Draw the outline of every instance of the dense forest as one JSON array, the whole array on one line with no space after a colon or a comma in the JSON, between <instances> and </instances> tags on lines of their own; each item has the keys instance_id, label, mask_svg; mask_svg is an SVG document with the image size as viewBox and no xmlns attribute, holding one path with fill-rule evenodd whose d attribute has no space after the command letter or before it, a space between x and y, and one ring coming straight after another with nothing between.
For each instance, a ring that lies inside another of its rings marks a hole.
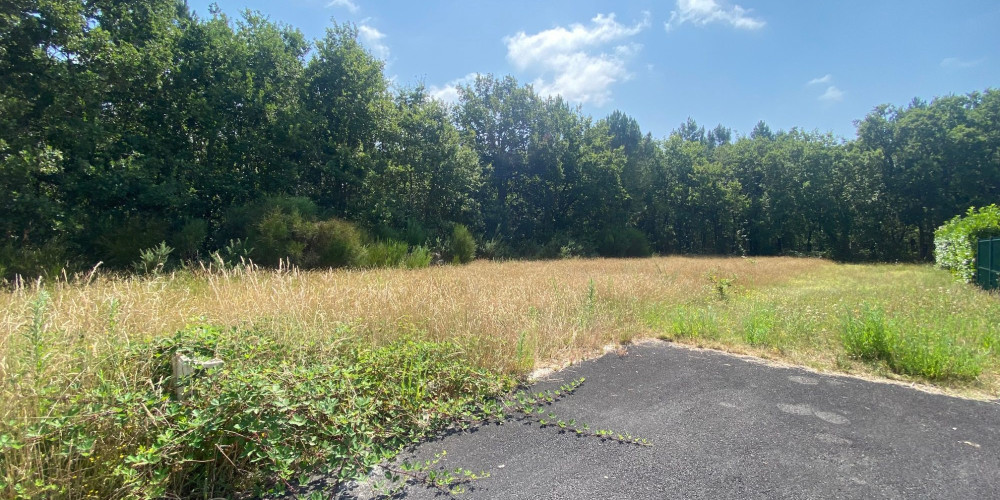
<instances>
[{"instance_id":1,"label":"dense forest","mask_svg":"<svg viewBox=\"0 0 1000 500\"><path fill-rule=\"evenodd\" d=\"M321 40L309 41L297 30L248 11L237 20L215 10L208 20L194 16L183 1L13 0L0 17L0 275L36 274L89 268L99 261L112 268L130 267L142 251L165 241L179 258L196 260L224 248L267 264L288 256L301 265L337 265L323 241L348 234L371 241L397 241L433 249L459 225L469 227L485 257L631 256L658 253L771 255L805 253L843 260L931 260L934 228L967 208L996 202L1000 196L1000 89L912 101L908 106L879 105L857 122L857 138L849 141L804 130L774 131L761 121L745 138L721 125L708 129L689 119L665 138L655 138L623 111L595 120L560 98L540 96L511 77L481 76L462 89L454 106L432 99L422 87L400 88L388 82L381 63L360 45L354 26L333 23ZM309 259L310 247L323 254Z\"/></svg>"}]
</instances>

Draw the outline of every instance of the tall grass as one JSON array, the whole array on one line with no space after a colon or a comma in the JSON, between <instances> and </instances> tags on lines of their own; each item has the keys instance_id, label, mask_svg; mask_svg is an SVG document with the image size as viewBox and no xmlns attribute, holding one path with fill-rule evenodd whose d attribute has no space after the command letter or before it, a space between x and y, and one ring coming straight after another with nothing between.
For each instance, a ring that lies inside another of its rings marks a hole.
<instances>
[{"instance_id":1,"label":"tall grass","mask_svg":"<svg viewBox=\"0 0 1000 500\"><path fill-rule=\"evenodd\" d=\"M224 478L229 486L267 483L260 470L279 478L328 458L303 454L308 445L304 432L285 432L279 441L289 455L268 458L271 469L231 452L232 442L205 434L206 449L171 447L168 454L148 455L149 447L189 430L177 418L212 406L176 405L163 384L165 345L181 331L188 346L200 325L216 333L216 347L209 354L223 356L229 369L203 388L204 404L235 394L271 394L267 379L289 388L338 373L362 373L375 364L387 378L381 398L426 401L408 411L399 432L411 438L426 430L422 415L461 415L464 401L481 401L500 390L497 380L599 353L606 344L653 337L782 359L823 369L914 378L972 394L996 396L1000 387L1000 303L996 296L952 282L948 273L920 265L847 266L820 260L787 258L723 259L674 257L630 260L603 259L500 263L477 261L462 267L320 271L263 270L250 266L134 277L95 274L45 283L19 283L0 294L0 497L124 497L165 490L229 495L234 490L214 489L191 481ZM295 393L299 405L268 414L298 429L294 415L317 415L306 393ZM389 440L350 453L364 461L382 458L401 442ZM458 389L424 394L435 372L455 373ZM162 476L140 456L179 459L179 468ZM201 413L210 428L236 430ZM338 449L330 435L309 431L326 440L330 454ZM343 399L332 385L324 398ZM349 405L333 412L346 414L358 408ZM395 351L412 353L413 357L392 356ZM126 409L118 420L111 408ZM728 281L719 293L719 275ZM129 456L128 470L117 468Z\"/></svg>"},{"instance_id":2,"label":"tall grass","mask_svg":"<svg viewBox=\"0 0 1000 500\"><path fill-rule=\"evenodd\" d=\"M896 373L919 376L928 379L974 379L982 373L994 336L985 336L976 344L977 334L966 330L965 323L955 324L949 321L935 324L921 322L913 319L888 318L880 308L865 305L859 313L848 313L844 321L842 337L847 353L863 360L884 362Z\"/></svg>"}]
</instances>

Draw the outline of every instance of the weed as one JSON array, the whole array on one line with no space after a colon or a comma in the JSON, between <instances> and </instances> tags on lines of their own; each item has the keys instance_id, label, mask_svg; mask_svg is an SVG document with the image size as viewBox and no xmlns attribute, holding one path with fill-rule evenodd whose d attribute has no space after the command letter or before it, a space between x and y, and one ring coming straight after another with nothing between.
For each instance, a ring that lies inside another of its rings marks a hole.
<instances>
[{"instance_id":1,"label":"weed","mask_svg":"<svg viewBox=\"0 0 1000 500\"><path fill-rule=\"evenodd\" d=\"M371 466L393 456L402 446L457 420L465 420L489 413L493 400L514 385L510 377L475 368L466 363L457 344L402 339L379 348L357 344L330 350L316 344L294 348L276 341L268 332L225 330L206 325L195 325L166 338L134 345L122 363L146 373L145 382L109 378L93 388L81 390L67 398L42 395L44 415L30 422L0 424L5 449L18 447L18 458L4 456L3 481L43 496L72 491L95 491L97 496L162 497L231 496L241 492L282 492L301 474L332 474L337 481L366 473ZM194 378L187 383L189 397L180 402L171 397L167 364L175 353L222 357L228 364L212 377ZM55 461L65 467L66 475L52 475L59 470L41 465ZM447 484L446 477L428 473L432 484ZM47 298L39 299L39 316Z\"/></svg>"},{"instance_id":2,"label":"weed","mask_svg":"<svg viewBox=\"0 0 1000 500\"><path fill-rule=\"evenodd\" d=\"M48 349L48 343L46 337L45 324L51 296L47 290L40 290L30 304L31 312L31 322L24 334L28 351L27 356L30 361L36 387L40 387L44 383L43 374L46 362L49 356Z\"/></svg>"},{"instance_id":3,"label":"weed","mask_svg":"<svg viewBox=\"0 0 1000 500\"><path fill-rule=\"evenodd\" d=\"M168 263L170 254L175 250L168 246L165 241L161 241L160 245L149 248L140 251L139 258L132 266L138 274L149 274L158 275L164 270Z\"/></svg>"},{"instance_id":4,"label":"weed","mask_svg":"<svg viewBox=\"0 0 1000 500\"><path fill-rule=\"evenodd\" d=\"M932 380L953 378L971 380L979 376L983 369L984 354L958 342L953 334L940 332L919 324L906 323L887 317L880 308L865 305L857 316L850 314L846 317L842 336L845 348L854 357L870 361L883 361L895 373L917 376Z\"/></svg>"},{"instance_id":5,"label":"weed","mask_svg":"<svg viewBox=\"0 0 1000 500\"><path fill-rule=\"evenodd\" d=\"M844 320L842 338L845 348L850 355L863 360L886 360L891 358L891 347L897 340L897 326L891 321L886 318L884 313L879 307L872 307L866 304L861 309L858 316L849 313Z\"/></svg>"},{"instance_id":6,"label":"weed","mask_svg":"<svg viewBox=\"0 0 1000 500\"><path fill-rule=\"evenodd\" d=\"M525 417L534 421L542 427L555 427L560 433L570 432L579 436L587 436L641 446L652 446L649 440L609 429L592 429L589 424L579 422L575 419L563 419L547 408L556 401L572 394L584 383L585 379L581 377L569 383L561 385L558 389L541 391L533 394L522 392L516 393L505 406L505 411L519 413Z\"/></svg>"},{"instance_id":7,"label":"weed","mask_svg":"<svg viewBox=\"0 0 1000 500\"><path fill-rule=\"evenodd\" d=\"M735 278L722 276L717 270L710 270L705 276L714 292L717 299L723 301L728 298L728 292L735 282Z\"/></svg>"},{"instance_id":8,"label":"weed","mask_svg":"<svg viewBox=\"0 0 1000 500\"><path fill-rule=\"evenodd\" d=\"M769 345L773 342L772 335L775 325L775 317L773 311L764 309L754 309L751 313L744 321L744 339L746 343L752 346L764 346Z\"/></svg>"},{"instance_id":9,"label":"weed","mask_svg":"<svg viewBox=\"0 0 1000 500\"><path fill-rule=\"evenodd\" d=\"M533 349L527 344L527 331L522 331L519 336L516 347L515 355L522 370L529 370L533 368L535 362Z\"/></svg>"},{"instance_id":10,"label":"weed","mask_svg":"<svg viewBox=\"0 0 1000 500\"><path fill-rule=\"evenodd\" d=\"M719 326L717 318L713 311L710 309L687 306L681 306L674 309L669 317L670 332L676 337L683 338L698 338L702 337L711 338L717 337L719 333Z\"/></svg>"},{"instance_id":11,"label":"weed","mask_svg":"<svg viewBox=\"0 0 1000 500\"><path fill-rule=\"evenodd\" d=\"M592 324L595 313L597 297L596 293L596 288L594 280L592 278L588 280L587 291L582 305L582 309L580 315L579 323L581 327L586 328Z\"/></svg>"}]
</instances>

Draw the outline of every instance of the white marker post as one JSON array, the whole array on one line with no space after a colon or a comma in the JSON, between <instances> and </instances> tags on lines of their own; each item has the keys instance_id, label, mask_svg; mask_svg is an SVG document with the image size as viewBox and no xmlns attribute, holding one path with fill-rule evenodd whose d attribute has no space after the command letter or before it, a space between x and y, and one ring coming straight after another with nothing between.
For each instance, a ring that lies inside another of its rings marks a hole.
<instances>
[{"instance_id":1,"label":"white marker post","mask_svg":"<svg viewBox=\"0 0 1000 500\"><path fill-rule=\"evenodd\" d=\"M203 361L196 360L181 354L175 354L172 360L173 376L173 381L177 398L181 400L185 399L186 391L185 383L200 372L203 373L221 368L225 364L222 360L214 358L209 360Z\"/></svg>"}]
</instances>

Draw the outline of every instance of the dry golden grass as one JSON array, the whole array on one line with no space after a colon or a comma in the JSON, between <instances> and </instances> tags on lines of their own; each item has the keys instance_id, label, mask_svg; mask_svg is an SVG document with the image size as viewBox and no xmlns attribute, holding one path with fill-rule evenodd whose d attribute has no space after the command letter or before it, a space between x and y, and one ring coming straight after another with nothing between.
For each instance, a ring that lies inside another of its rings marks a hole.
<instances>
[{"instance_id":1,"label":"dry golden grass","mask_svg":"<svg viewBox=\"0 0 1000 500\"><path fill-rule=\"evenodd\" d=\"M954 394L992 398L1000 394L1000 300L927 265L844 265L813 258L706 258L668 257L641 259L580 259L533 262L487 262L413 270L398 269L311 271L244 268L222 271L196 270L154 277L90 276L17 286L0 293L0 498L16 498L9 484L30 484L41 495L58 491L64 497L126 496L111 472L128 453L139 453L150 436L120 429L111 437L96 422L110 410L99 405L80 415L64 408L88 407L89 396L112 386L117 393L102 396L101 404L117 404L113 398L149 394L159 362L147 341L172 335L194 323L232 328L224 342L242 343L254 336L266 337L283 348L281 362L312 364L337 355L342 341L380 345L406 337L455 342L465 352L460 361L519 376L600 354L607 345L651 338L665 338L695 346L716 348L829 371L931 384ZM847 326L873 307L883 312L900 342L899 360L859 360L845 346ZM67 451L53 455L50 443L75 443L73 435L62 436L58 424L64 416L99 440L95 452L104 468L94 468L93 457ZM33 425L45 421L48 441L33 437ZM26 446L14 449L7 431Z\"/></svg>"},{"instance_id":2,"label":"dry golden grass","mask_svg":"<svg viewBox=\"0 0 1000 500\"><path fill-rule=\"evenodd\" d=\"M469 347L474 359L486 366L513 371L576 359L599 351L603 345L649 334L638 318L644 306L653 303L685 303L712 295L706 273L737 277L736 285L751 288L770 286L833 264L821 260L786 258L739 259L669 257L631 260L598 259L499 263L480 260L466 266L446 266L415 270L398 269L318 271L237 270L224 273L181 273L152 278L99 276L87 283L61 281L47 286L52 296L44 327L54 348L48 365L59 366L59 359L83 348L98 356L104 345L169 334L195 321L252 328L263 324L289 336L335 338L338 324L349 324L353 335L367 335L374 341L387 340L407 328L418 328L434 339L456 339ZM5 376L11 359L18 356L18 338L32 320L30 303L37 297L37 286L28 285L0 295L0 376Z\"/></svg>"}]
</instances>

